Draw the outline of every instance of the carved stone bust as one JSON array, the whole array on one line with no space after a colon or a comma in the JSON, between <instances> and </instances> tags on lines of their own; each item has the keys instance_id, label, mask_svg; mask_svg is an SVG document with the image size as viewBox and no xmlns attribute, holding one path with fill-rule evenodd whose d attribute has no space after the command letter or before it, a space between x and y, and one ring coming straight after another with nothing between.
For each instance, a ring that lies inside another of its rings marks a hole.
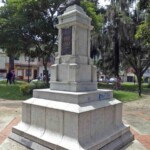
<instances>
[{"instance_id":1,"label":"carved stone bust","mask_svg":"<svg viewBox=\"0 0 150 150\"><path fill-rule=\"evenodd\" d=\"M64 12L68 7L76 4L76 5L80 6L80 0L68 0L66 4L64 4L62 8L60 7L58 12L59 14L60 15L64 13Z\"/></svg>"}]
</instances>

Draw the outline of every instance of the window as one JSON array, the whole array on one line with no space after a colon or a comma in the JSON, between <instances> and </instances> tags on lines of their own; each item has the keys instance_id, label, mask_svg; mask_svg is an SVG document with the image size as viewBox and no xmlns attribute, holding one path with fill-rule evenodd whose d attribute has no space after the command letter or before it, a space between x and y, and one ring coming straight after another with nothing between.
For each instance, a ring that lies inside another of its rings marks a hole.
<instances>
[{"instance_id":1,"label":"window","mask_svg":"<svg viewBox=\"0 0 150 150\"><path fill-rule=\"evenodd\" d=\"M18 76L23 76L23 70L18 70L18 74L17 72Z\"/></svg>"}]
</instances>

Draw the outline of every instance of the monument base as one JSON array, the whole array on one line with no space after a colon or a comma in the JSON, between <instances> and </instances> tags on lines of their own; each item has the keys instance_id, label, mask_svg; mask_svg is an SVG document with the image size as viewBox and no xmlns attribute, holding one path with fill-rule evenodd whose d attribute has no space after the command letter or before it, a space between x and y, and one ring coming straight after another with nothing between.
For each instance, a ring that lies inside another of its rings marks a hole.
<instances>
[{"instance_id":1,"label":"monument base","mask_svg":"<svg viewBox=\"0 0 150 150\"><path fill-rule=\"evenodd\" d=\"M132 141L133 141L133 135L129 132L131 131L129 131L125 133L121 136L120 136L116 139L112 141L104 146L100 148L98 148L98 145L100 144L93 146L95 147L92 147L88 149L85 150L119 150L127 144ZM13 133L12 133L10 137L12 139L21 144L34 150L54 150L50 148L44 146L39 143L37 143L21 136L17 134ZM64 148L62 148L58 146L59 147L55 147L56 149L57 150L67 150ZM84 149L85 148L80 148L80 150ZM81 147L79 144L78 147Z\"/></svg>"},{"instance_id":2,"label":"monument base","mask_svg":"<svg viewBox=\"0 0 150 150\"><path fill-rule=\"evenodd\" d=\"M32 149L39 150L49 150L53 149L58 150L63 150L67 149L74 150L118 150L122 147L128 143L133 140L133 136L130 131L129 126L123 124L122 119L122 103L117 100L112 98L112 91L108 90L100 90L88 92L69 92L53 91L48 89L46 90L34 90L34 97L28 100L23 102L22 109L22 122L20 123L12 129L12 133L10 136L10 138ZM68 99L72 97L74 103L70 103ZM44 96L45 95L44 99L41 98L42 92ZM48 97L54 99L52 100L48 100ZM58 101L61 96L62 100Z\"/></svg>"}]
</instances>

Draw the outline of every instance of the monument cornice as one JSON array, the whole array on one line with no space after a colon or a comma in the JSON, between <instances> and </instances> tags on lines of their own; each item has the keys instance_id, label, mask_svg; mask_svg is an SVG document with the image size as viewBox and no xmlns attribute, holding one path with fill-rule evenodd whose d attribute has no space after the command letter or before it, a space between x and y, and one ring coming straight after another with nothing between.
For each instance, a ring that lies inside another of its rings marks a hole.
<instances>
[{"instance_id":1,"label":"monument cornice","mask_svg":"<svg viewBox=\"0 0 150 150\"><path fill-rule=\"evenodd\" d=\"M88 29L92 30L93 28L93 26L85 24L79 22L73 21L69 22L68 24L68 22L56 25L56 26L58 29L67 28L71 26L76 26L81 27L85 29Z\"/></svg>"}]
</instances>

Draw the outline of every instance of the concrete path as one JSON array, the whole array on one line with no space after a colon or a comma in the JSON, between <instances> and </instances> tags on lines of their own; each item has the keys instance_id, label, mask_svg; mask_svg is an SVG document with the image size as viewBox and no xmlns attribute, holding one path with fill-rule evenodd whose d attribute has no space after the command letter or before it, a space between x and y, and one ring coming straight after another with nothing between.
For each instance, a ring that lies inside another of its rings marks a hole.
<instances>
[{"instance_id":1,"label":"concrete path","mask_svg":"<svg viewBox=\"0 0 150 150\"><path fill-rule=\"evenodd\" d=\"M123 118L124 122L130 125L132 133L134 134L135 138L135 140L131 143L122 149L123 150L150 150L150 96L144 96L141 100L135 101L134 102L126 103L123 106ZM11 131L12 126L13 126L17 125L21 118L21 105L22 101L16 101L6 100L0 99L0 150L29 150L29 149L23 146L8 138L9 135Z\"/></svg>"},{"instance_id":2,"label":"concrete path","mask_svg":"<svg viewBox=\"0 0 150 150\"><path fill-rule=\"evenodd\" d=\"M137 101L126 103L124 105L123 113L123 117L124 121L130 125L132 133L134 134L136 140L137 140L148 150L150 150L150 95L146 95L148 96L145 96L139 100Z\"/></svg>"}]
</instances>

